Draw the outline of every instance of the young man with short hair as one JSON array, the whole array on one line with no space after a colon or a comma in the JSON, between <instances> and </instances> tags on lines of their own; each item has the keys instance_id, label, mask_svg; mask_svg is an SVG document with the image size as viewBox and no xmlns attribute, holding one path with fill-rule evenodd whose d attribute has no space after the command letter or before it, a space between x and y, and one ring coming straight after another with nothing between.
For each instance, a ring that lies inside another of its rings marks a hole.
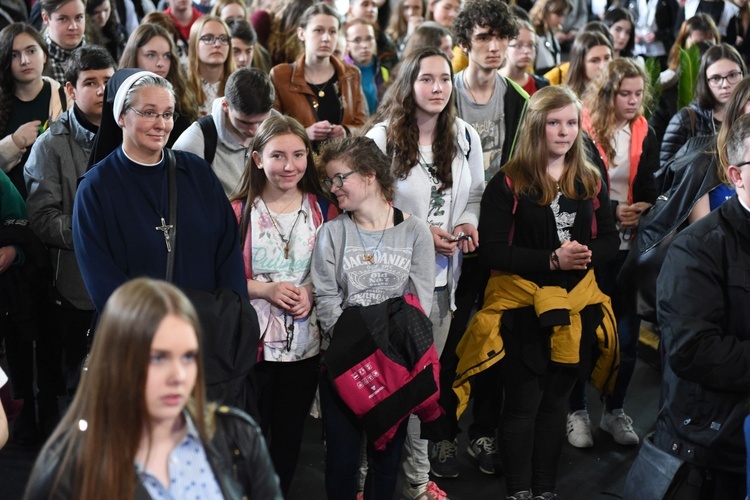
<instances>
[{"instance_id":1,"label":"young man with short hair","mask_svg":"<svg viewBox=\"0 0 750 500\"><path fill-rule=\"evenodd\" d=\"M45 36L49 57L45 75L51 77L63 85L65 84L65 68L72 51L83 44L86 25L85 1L80 0L40 0L42 20L47 30Z\"/></svg>"},{"instance_id":2,"label":"young man with short hair","mask_svg":"<svg viewBox=\"0 0 750 500\"><path fill-rule=\"evenodd\" d=\"M24 169L24 176L28 192L27 205L31 229L50 251L55 276L53 294L58 336L62 344L64 376L68 398L72 398L75 391L81 364L87 352L87 333L92 321L94 306L84 285L74 252L71 221L78 178L85 173L94 138L100 124L104 97L104 88L115 70L116 64L107 50L99 46L84 46L73 51L65 70L66 91L74 106L61 115L34 143Z\"/></svg>"},{"instance_id":3,"label":"young man with short hair","mask_svg":"<svg viewBox=\"0 0 750 500\"><path fill-rule=\"evenodd\" d=\"M271 115L275 95L274 88L268 76L259 70L245 67L237 70L228 79L225 90L225 96L214 101L211 114L201 118L182 133L175 143L173 149L194 153L209 162L228 196L234 191L244 171L254 138L260 124Z\"/></svg>"},{"instance_id":4,"label":"young man with short hair","mask_svg":"<svg viewBox=\"0 0 750 500\"><path fill-rule=\"evenodd\" d=\"M231 38L232 54L237 69L246 67L250 67L253 61L255 48L257 41L257 35L253 27L247 20L241 19L237 19L228 23Z\"/></svg>"},{"instance_id":5,"label":"young man with short hair","mask_svg":"<svg viewBox=\"0 0 750 500\"><path fill-rule=\"evenodd\" d=\"M510 39L517 36L518 31L514 16L505 2L498 0L468 0L454 20L453 33L458 46L468 59L468 67L454 76L454 89L459 117L470 124L479 133L484 157L485 180L489 181L512 156L528 100L528 94L516 83L498 74ZM455 415L456 400L451 386L455 373L456 363L455 348L466 328L474 307L481 302L490 271L481 267L475 254L466 254L463 259L460 279L456 295L456 309L441 360L441 404L449 415ZM469 429L470 444L467 452L478 462L480 472L494 474L499 463L495 434L502 401L502 392L498 370L488 370L478 376L472 386L474 399L473 422ZM458 477L455 438L459 426L454 422L451 436L434 437L430 455L432 474L439 477Z\"/></svg>"},{"instance_id":6,"label":"young man with short hair","mask_svg":"<svg viewBox=\"0 0 750 500\"><path fill-rule=\"evenodd\" d=\"M357 18L346 23L343 29L346 40L346 54L344 61L359 68L362 76L362 89L367 101L369 114L374 114L383 95L385 82L389 80L389 74L387 69L381 65L377 57L377 46L375 34L375 27L367 20Z\"/></svg>"}]
</instances>

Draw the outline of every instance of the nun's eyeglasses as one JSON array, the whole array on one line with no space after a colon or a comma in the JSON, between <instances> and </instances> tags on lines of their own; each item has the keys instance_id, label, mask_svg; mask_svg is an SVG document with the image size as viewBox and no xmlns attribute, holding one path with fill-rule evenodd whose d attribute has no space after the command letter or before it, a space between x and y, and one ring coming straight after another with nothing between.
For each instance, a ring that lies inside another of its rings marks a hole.
<instances>
[{"instance_id":1,"label":"nun's eyeglasses","mask_svg":"<svg viewBox=\"0 0 750 500\"><path fill-rule=\"evenodd\" d=\"M132 110L139 116L145 120L151 122L155 122L158 118L162 118L166 121L173 121L177 119L179 115L175 112L168 111L163 113L158 113L152 110L143 111L143 112L131 107Z\"/></svg>"}]
</instances>

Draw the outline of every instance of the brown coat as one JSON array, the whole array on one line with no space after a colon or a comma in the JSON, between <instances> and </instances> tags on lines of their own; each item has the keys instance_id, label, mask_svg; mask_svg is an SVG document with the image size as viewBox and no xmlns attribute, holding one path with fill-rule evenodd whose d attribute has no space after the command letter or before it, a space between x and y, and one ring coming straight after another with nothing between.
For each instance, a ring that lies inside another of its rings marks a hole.
<instances>
[{"instance_id":1,"label":"brown coat","mask_svg":"<svg viewBox=\"0 0 750 500\"><path fill-rule=\"evenodd\" d=\"M274 67L269 74L275 88L275 99L274 108L281 113L294 117L306 128L319 121L314 106L318 104L317 97L308 86L305 79L305 71L304 54L292 64L281 64ZM340 124L346 128L350 134L359 134L366 120L366 102L361 87L361 74L355 66L345 63L334 57L330 58L337 74L340 91L340 101L344 109L343 118Z\"/></svg>"}]
</instances>

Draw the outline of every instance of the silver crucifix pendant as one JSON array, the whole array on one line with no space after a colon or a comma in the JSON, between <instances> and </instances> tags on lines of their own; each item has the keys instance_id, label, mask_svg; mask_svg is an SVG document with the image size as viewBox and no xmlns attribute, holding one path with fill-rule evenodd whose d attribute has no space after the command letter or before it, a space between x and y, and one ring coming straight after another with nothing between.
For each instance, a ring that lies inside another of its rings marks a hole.
<instances>
[{"instance_id":1,"label":"silver crucifix pendant","mask_svg":"<svg viewBox=\"0 0 750 500\"><path fill-rule=\"evenodd\" d=\"M155 229L162 232L165 240L166 247L168 252L172 252L170 231L171 231L174 225L167 225L165 219L161 216L161 226L154 227Z\"/></svg>"}]
</instances>

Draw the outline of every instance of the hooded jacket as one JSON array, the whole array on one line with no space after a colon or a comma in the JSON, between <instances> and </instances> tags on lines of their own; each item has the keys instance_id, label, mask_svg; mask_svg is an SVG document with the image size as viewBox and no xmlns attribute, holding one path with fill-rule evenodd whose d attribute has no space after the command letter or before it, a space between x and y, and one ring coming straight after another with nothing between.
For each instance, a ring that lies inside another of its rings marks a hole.
<instances>
[{"instance_id":1,"label":"hooded jacket","mask_svg":"<svg viewBox=\"0 0 750 500\"><path fill-rule=\"evenodd\" d=\"M48 247L54 271L54 285L61 296L78 310L93 310L94 306L86 289L73 248L72 221L73 206L79 178L86 172L86 165L93 147L94 133L82 126L71 109L61 115L59 119L51 125L47 132L41 135L34 144L24 168L24 174L28 192L27 205L32 229L39 239Z\"/></svg>"}]
</instances>

